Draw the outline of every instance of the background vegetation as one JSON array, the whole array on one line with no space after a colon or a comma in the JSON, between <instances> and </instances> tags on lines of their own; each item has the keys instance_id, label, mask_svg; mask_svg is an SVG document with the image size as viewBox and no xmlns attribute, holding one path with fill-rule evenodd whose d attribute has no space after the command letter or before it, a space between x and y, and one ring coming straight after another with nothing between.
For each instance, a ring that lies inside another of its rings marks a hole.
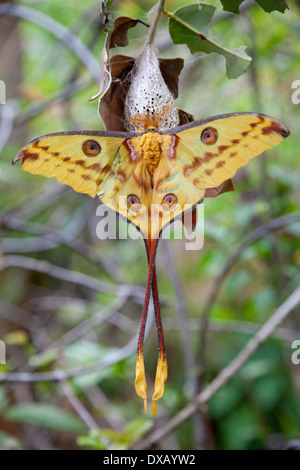
<instances>
[{"instance_id":1,"label":"background vegetation","mask_svg":"<svg viewBox=\"0 0 300 470\"><path fill-rule=\"evenodd\" d=\"M185 251L185 241L174 240L161 242L158 254L158 277L169 365L169 375L164 396L158 403L158 417L144 416L141 401L136 395L133 387L136 341L147 273L143 240L97 240L96 233L98 201L76 193L53 180L27 174L10 164L19 149L32 138L55 131L103 128L97 113L97 101L87 101L98 91L99 64L105 37L99 18L99 1L26 0L18 3L0 4L0 78L6 82L6 105L1 105L0 140L0 231L0 338L7 344L7 363L0 366L0 444L1 448L62 449L90 448L109 449L154 447L161 449L267 449L295 446L300 438L299 367L291 362L293 340L299 338L300 323L296 308L286 320L233 376L232 380L218 389L204 404L190 408L194 396L233 360L260 327L297 288L300 282L299 147L300 105L291 103L292 83L300 78L300 47L299 2L288 0L290 10L268 13L252 1L243 2L240 15L224 12L221 3L212 1L217 8L211 27L212 34L230 49L245 45L253 61L244 75L230 81L226 76L223 57L216 54L191 54L185 45L173 45L168 32L166 15L160 21L157 42L160 57L184 57L185 67L180 78L178 106L198 118L227 112L260 111L282 120L291 129L291 137L278 147L253 161L234 178L235 191L205 201L205 242L202 251ZM153 1L115 0L111 8L113 16L126 15L148 21L146 15L153 5ZM156 333L153 322L145 342L145 357L149 391L153 385L157 356ZM71 49L59 37L60 24L83 42L94 56L87 67ZM129 31L130 43L125 53L136 56L144 36L144 25ZM25 6L22 19L5 13L4 7ZM165 7L170 11L188 3L179 0L167 0Z\"/></svg>"}]
</instances>

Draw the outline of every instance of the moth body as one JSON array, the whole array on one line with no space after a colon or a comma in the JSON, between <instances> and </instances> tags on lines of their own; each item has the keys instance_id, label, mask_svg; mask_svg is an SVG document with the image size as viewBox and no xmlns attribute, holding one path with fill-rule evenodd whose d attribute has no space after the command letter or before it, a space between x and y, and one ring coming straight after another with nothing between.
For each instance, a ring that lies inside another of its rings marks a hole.
<instances>
[{"instance_id":1,"label":"moth body","mask_svg":"<svg viewBox=\"0 0 300 470\"><path fill-rule=\"evenodd\" d=\"M94 131L78 131L50 134L34 140L20 151L14 159L14 164L22 158L22 170L32 173L56 178L60 182L71 186L75 191L87 194L93 197L98 196L104 204L113 209L138 227L145 237L157 237L163 228L190 208L201 202L206 195L206 191L212 191L233 177L237 170L249 162L252 158L279 143L290 134L286 126L275 119L265 115L254 113L234 113L207 118L167 130L159 129L158 115L151 115L151 122L142 121L143 116L139 115L142 127L139 133Z\"/></svg>"},{"instance_id":2,"label":"moth body","mask_svg":"<svg viewBox=\"0 0 300 470\"><path fill-rule=\"evenodd\" d=\"M172 142L172 137L169 135L164 135L156 131L150 129L143 133L139 136L131 139L131 148L130 150L131 154L130 156L133 160L137 154L141 160L143 166L147 171L151 179L151 185L153 188L153 178L154 174L158 167L163 156L169 154L169 149Z\"/></svg>"}]
</instances>

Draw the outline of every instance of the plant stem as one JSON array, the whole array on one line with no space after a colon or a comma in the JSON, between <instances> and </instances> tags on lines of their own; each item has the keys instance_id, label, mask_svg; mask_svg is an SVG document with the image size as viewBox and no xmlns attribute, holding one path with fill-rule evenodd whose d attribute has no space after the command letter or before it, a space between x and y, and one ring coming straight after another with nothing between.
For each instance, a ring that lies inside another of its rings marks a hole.
<instances>
[{"instance_id":1,"label":"plant stem","mask_svg":"<svg viewBox=\"0 0 300 470\"><path fill-rule=\"evenodd\" d=\"M165 0L159 0L151 10L148 15L150 18L150 27L148 36L146 40L145 45L149 45L153 44L155 35L156 33L158 21L160 16L164 10L164 8Z\"/></svg>"}]
</instances>

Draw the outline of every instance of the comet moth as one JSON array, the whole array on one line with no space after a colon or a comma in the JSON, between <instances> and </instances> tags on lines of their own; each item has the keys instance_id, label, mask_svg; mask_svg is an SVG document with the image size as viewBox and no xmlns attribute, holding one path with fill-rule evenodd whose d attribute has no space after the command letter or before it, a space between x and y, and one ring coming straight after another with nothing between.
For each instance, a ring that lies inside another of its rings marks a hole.
<instances>
[{"instance_id":1,"label":"comet moth","mask_svg":"<svg viewBox=\"0 0 300 470\"><path fill-rule=\"evenodd\" d=\"M106 205L135 226L144 238L148 259L148 277L138 342L135 386L137 394L144 400L145 413L147 410L147 388L143 354L143 342L150 298L152 292L157 328L159 349L151 413L156 414L157 400L163 395L165 382L167 378L167 360L159 302L155 264L158 242L163 229L176 219L182 217L188 208L193 209L204 200L208 190L213 190L232 178L236 172L253 158L278 144L290 134L288 128L279 121L267 115L251 112L224 114L189 122L180 126L179 115L172 95L161 75L154 46L148 45L143 50L136 62L132 79L125 101L124 124L127 132L107 131L88 131L58 132L37 138L21 149L12 162L22 161L22 170L30 173L56 178L59 182L70 186L77 192L98 198Z\"/></svg>"}]
</instances>

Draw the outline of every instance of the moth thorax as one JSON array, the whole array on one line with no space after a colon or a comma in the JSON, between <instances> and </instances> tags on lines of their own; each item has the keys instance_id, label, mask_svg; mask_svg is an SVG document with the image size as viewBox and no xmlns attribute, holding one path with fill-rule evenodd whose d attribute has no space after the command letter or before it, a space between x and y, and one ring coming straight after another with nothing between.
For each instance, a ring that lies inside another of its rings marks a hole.
<instances>
[{"instance_id":1,"label":"moth thorax","mask_svg":"<svg viewBox=\"0 0 300 470\"><path fill-rule=\"evenodd\" d=\"M137 59L132 73L130 86L125 99L125 125L128 131L139 131L153 127L162 129L176 127L179 123L179 116L178 111L175 106L174 98L166 84L160 70L159 63L154 46L152 45L146 45Z\"/></svg>"},{"instance_id":2,"label":"moth thorax","mask_svg":"<svg viewBox=\"0 0 300 470\"><path fill-rule=\"evenodd\" d=\"M141 146L141 151L143 158L143 162L149 173L151 177L152 177L159 164L162 154L163 140L163 136L156 132L148 132L139 137Z\"/></svg>"}]
</instances>

